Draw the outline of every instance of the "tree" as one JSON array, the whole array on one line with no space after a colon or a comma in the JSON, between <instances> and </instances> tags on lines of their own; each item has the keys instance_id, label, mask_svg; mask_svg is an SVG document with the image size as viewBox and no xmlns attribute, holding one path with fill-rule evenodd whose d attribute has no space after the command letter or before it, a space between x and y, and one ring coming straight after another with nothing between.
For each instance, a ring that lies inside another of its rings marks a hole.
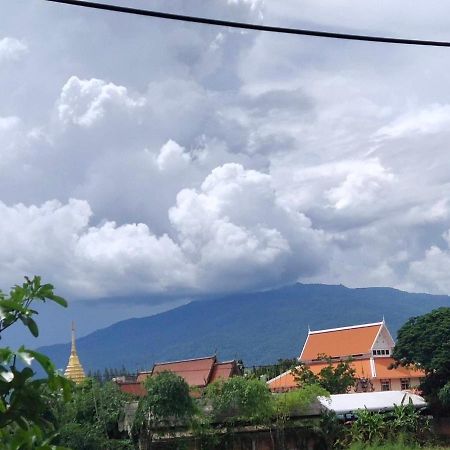
<instances>
[{"instance_id":1,"label":"tree","mask_svg":"<svg viewBox=\"0 0 450 450\"><path fill-rule=\"evenodd\" d=\"M206 390L206 400L211 403L213 416L216 421L222 420L229 423L241 421L245 422L260 423L267 421L273 415L273 406L271 394L265 383L257 379L236 376L226 380L219 380L209 385Z\"/></svg>"},{"instance_id":2,"label":"tree","mask_svg":"<svg viewBox=\"0 0 450 450\"><path fill-rule=\"evenodd\" d=\"M261 366L254 366L246 370L246 374L247 373L257 378L264 377L268 380L274 378L279 375L289 370L294 368L298 363L298 358L293 358L291 359L278 359L277 363L271 365Z\"/></svg>"},{"instance_id":3,"label":"tree","mask_svg":"<svg viewBox=\"0 0 450 450\"><path fill-rule=\"evenodd\" d=\"M55 414L59 431L58 443L69 447L73 450L120 449L132 448L131 441L119 431L118 423L124 413L125 404L131 400L130 396L122 392L115 383L111 382L100 384L97 380L89 378L75 388L71 401L65 404L58 401L55 405Z\"/></svg>"},{"instance_id":4,"label":"tree","mask_svg":"<svg viewBox=\"0 0 450 450\"><path fill-rule=\"evenodd\" d=\"M397 342L393 354L396 364L407 366L414 366L424 370L426 375L421 382L421 389L437 413L450 409L450 405L446 405L447 389L446 385L450 378L450 307L441 307L427 314L409 319L398 331Z\"/></svg>"},{"instance_id":5,"label":"tree","mask_svg":"<svg viewBox=\"0 0 450 450\"><path fill-rule=\"evenodd\" d=\"M51 444L55 431L50 406L55 397L62 395L65 400L69 400L72 384L58 373L49 358L42 354L22 346L16 351L6 347L0 348L0 440L3 449L37 449L44 450L57 448ZM54 287L50 284L41 284L41 277L34 277L33 280L28 279L20 286L16 285L8 295L0 291L0 338L4 334L5 330L20 322L27 327L33 336L38 337L39 330L34 318L38 313L32 306L37 302L52 301L66 308L67 303L63 298L54 294ZM43 368L46 378L35 379L35 371L31 368L34 360Z\"/></svg>"},{"instance_id":6,"label":"tree","mask_svg":"<svg viewBox=\"0 0 450 450\"><path fill-rule=\"evenodd\" d=\"M293 371L294 377L299 385L299 386L303 386L311 384L317 384L331 394L338 394L347 393L355 384L357 380L356 375L356 371L351 366L349 361L345 361L333 362L331 358L321 354L321 358L328 364L322 368L318 374L314 374L305 364L298 365Z\"/></svg>"},{"instance_id":7,"label":"tree","mask_svg":"<svg viewBox=\"0 0 450 450\"><path fill-rule=\"evenodd\" d=\"M150 377L146 379L145 384L147 395L140 400L133 425L133 434L138 437L140 444L140 448L151 448L151 445L155 431L162 428L172 427L176 425L187 425L197 411L193 400L190 395L189 386L183 378L171 372L166 371Z\"/></svg>"}]
</instances>

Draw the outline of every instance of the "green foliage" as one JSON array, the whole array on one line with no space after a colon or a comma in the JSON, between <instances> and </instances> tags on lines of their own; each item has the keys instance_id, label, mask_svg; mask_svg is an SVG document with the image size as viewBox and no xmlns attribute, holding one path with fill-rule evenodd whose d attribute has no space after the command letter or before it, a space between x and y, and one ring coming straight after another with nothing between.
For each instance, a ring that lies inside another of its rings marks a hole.
<instances>
[{"instance_id":1,"label":"green foliage","mask_svg":"<svg viewBox=\"0 0 450 450\"><path fill-rule=\"evenodd\" d=\"M121 391L115 383L107 382L102 385L94 379L87 379L75 388L71 402L64 404L57 401L54 408L58 423L59 433L57 442L74 450L119 449L131 448L131 441L123 437L118 428L118 423L124 412L125 403L130 400L129 396Z\"/></svg>"},{"instance_id":2,"label":"green foliage","mask_svg":"<svg viewBox=\"0 0 450 450\"><path fill-rule=\"evenodd\" d=\"M273 407L272 396L265 383L255 378L239 377L234 377L227 380L218 380L207 387L206 392L206 399L211 404L213 413L214 420L219 421L223 420L224 422L233 423L241 421L255 423L261 423L270 419L274 412Z\"/></svg>"},{"instance_id":3,"label":"green foliage","mask_svg":"<svg viewBox=\"0 0 450 450\"><path fill-rule=\"evenodd\" d=\"M404 442L410 444L423 443L429 440L431 435L431 428L427 417L421 416L410 400L408 404L395 405L392 411L385 413L379 413L366 410L361 410L357 411L357 419L352 425L350 431L351 440L355 442L370 443L368 444L387 442Z\"/></svg>"},{"instance_id":4,"label":"green foliage","mask_svg":"<svg viewBox=\"0 0 450 450\"><path fill-rule=\"evenodd\" d=\"M327 364L318 374L314 374L306 365L302 364L293 369L294 376L299 386L304 386L312 384L316 384L319 385L331 394L340 394L347 393L355 384L357 380L355 375L355 371L351 366L349 361L343 361L335 362L329 357L325 355L321 355L321 357Z\"/></svg>"},{"instance_id":5,"label":"green foliage","mask_svg":"<svg viewBox=\"0 0 450 450\"><path fill-rule=\"evenodd\" d=\"M420 450L440 450L436 447L424 447L414 444L407 444L400 442L390 442L386 444L370 444L364 443L358 442L360 443L355 443L348 448L348 450Z\"/></svg>"},{"instance_id":6,"label":"green foliage","mask_svg":"<svg viewBox=\"0 0 450 450\"><path fill-rule=\"evenodd\" d=\"M140 447L149 448L153 439L153 435L157 434L161 429L173 427L178 425L189 426L197 410L194 400L190 397L189 387L185 380L181 377L171 372L162 372L155 376L148 377L145 382L145 386L147 390L147 395L140 399L134 420L133 427L133 436L140 441Z\"/></svg>"},{"instance_id":7,"label":"green foliage","mask_svg":"<svg viewBox=\"0 0 450 450\"><path fill-rule=\"evenodd\" d=\"M48 449L53 448L50 443L53 437L54 429L50 412L50 405L55 397L61 396L64 401L69 399L72 387L71 383L58 373L50 359L42 354L21 346L16 352L8 347L0 348L0 440L4 449ZM64 299L54 294L54 287L50 284L41 284L41 278L35 276L32 280L28 279L20 286L15 286L8 295L0 291L0 336L10 327L20 322L25 325L33 336L38 336L39 330L34 318L39 313L33 308L33 303L51 301L65 307L67 303ZM34 360L40 365L46 374L46 378L36 379L31 365Z\"/></svg>"},{"instance_id":8,"label":"green foliage","mask_svg":"<svg viewBox=\"0 0 450 450\"><path fill-rule=\"evenodd\" d=\"M271 365L261 366L254 366L246 369L245 371L247 375L253 376L257 378L264 377L269 380L291 369L295 368L298 363L297 357L290 359L278 359L277 363Z\"/></svg>"},{"instance_id":9,"label":"green foliage","mask_svg":"<svg viewBox=\"0 0 450 450\"><path fill-rule=\"evenodd\" d=\"M133 375L123 365L119 368L104 368L103 372L99 370L93 371L89 371L87 375L89 378L93 378L99 382L102 383L110 382L114 378L125 376L125 377Z\"/></svg>"},{"instance_id":10,"label":"green foliage","mask_svg":"<svg viewBox=\"0 0 450 450\"><path fill-rule=\"evenodd\" d=\"M152 417L155 421L164 421L173 419L182 420L190 418L195 412L194 402L189 393L189 387L183 378L171 372L163 372L157 375L147 378L145 382L145 386L147 390L147 396L142 399L140 403Z\"/></svg>"},{"instance_id":11,"label":"green foliage","mask_svg":"<svg viewBox=\"0 0 450 450\"><path fill-rule=\"evenodd\" d=\"M352 424L351 431L352 441L372 443L375 442L382 442L387 436L387 427L383 415L381 414L364 409L364 410L357 410L357 420Z\"/></svg>"},{"instance_id":12,"label":"green foliage","mask_svg":"<svg viewBox=\"0 0 450 450\"><path fill-rule=\"evenodd\" d=\"M277 416L286 418L307 412L308 409L318 396L329 397L330 394L322 387L316 384L309 384L303 386L303 387L286 393L278 394L274 397L275 407Z\"/></svg>"},{"instance_id":13,"label":"green foliage","mask_svg":"<svg viewBox=\"0 0 450 450\"><path fill-rule=\"evenodd\" d=\"M398 333L397 342L393 354L394 358L398 364L409 366L418 366L426 372L426 376L421 383L421 388L432 405L440 412L443 405L449 412L450 404L446 402L447 396L445 387L450 377L450 307L441 307L427 314L409 319L401 328Z\"/></svg>"},{"instance_id":14,"label":"green foliage","mask_svg":"<svg viewBox=\"0 0 450 450\"><path fill-rule=\"evenodd\" d=\"M449 381L439 390L438 397L440 401L445 407L450 408L450 381Z\"/></svg>"}]
</instances>

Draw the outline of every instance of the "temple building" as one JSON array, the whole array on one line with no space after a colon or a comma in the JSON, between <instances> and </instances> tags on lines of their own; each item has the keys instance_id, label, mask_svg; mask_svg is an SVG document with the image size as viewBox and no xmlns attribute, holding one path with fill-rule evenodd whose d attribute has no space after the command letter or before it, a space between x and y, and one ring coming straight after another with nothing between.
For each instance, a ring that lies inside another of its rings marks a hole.
<instances>
[{"instance_id":1,"label":"temple building","mask_svg":"<svg viewBox=\"0 0 450 450\"><path fill-rule=\"evenodd\" d=\"M140 396L146 396L146 391L144 385L145 379L166 371L174 373L182 377L191 388L197 388L199 393L209 384L219 379L226 380L234 376L242 374L240 368L235 360L222 362L218 361L216 355L206 357L167 362L155 363L152 370L139 372L135 378L120 377L115 379L121 390L124 392Z\"/></svg>"},{"instance_id":2,"label":"temple building","mask_svg":"<svg viewBox=\"0 0 450 450\"><path fill-rule=\"evenodd\" d=\"M309 330L307 338L300 355L299 361L307 366L316 375L329 364L325 357L330 358L334 365L341 361L349 361L350 365L355 371L357 382L353 391L358 392L412 390L418 387L421 378L425 375L423 371L404 367L392 368L394 361L392 354L395 343L383 319L382 322L314 331ZM274 392L282 392L291 390L299 387L291 371L288 371L268 381L269 388Z\"/></svg>"},{"instance_id":3,"label":"temple building","mask_svg":"<svg viewBox=\"0 0 450 450\"><path fill-rule=\"evenodd\" d=\"M75 340L75 327L72 321L72 334L71 351L68 363L65 371L64 376L78 384L82 382L86 377L84 371L77 354Z\"/></svg>"}]
</instances>

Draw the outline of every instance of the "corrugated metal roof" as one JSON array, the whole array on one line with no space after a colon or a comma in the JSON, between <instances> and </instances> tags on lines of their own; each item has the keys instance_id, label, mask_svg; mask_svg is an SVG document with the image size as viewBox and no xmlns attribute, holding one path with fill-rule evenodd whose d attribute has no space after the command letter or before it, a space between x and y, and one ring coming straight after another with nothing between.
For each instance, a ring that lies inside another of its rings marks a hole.
<instances>
[{"instance_id":1,"label":"corrugated metal roof","mask_svg":"<svg viewBox=\"0 0 450 450\"><path fill-rule=\"evenodd\" d=\"M319 397L319 400L323 407L333 411L337 414L349 414L354 413L360 409L367 409L373 411L385 411L392 410L395 405L408 404L410 400L416 408L422 408L428 405L421 396L401 391L385 391L383 392L357 393L331 395L329 398L325 397Z\"/></svg>"}]
</instances>

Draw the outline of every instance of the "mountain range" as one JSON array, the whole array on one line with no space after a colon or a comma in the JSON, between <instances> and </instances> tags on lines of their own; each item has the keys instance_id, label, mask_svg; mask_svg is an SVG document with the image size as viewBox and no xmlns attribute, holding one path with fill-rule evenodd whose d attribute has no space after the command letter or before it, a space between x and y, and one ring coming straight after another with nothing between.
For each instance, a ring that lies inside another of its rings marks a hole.
<instances>
[{"instance_id":1,"label":"mountain range","mask_svg":"<svg viewBox=\"0 0 450 450\"><path fill-rule=\"evenodd\" d=\"M450 306L450 297L425 294L413 294L390 288L359 288L353 289L340 285L298 284L263 292L230 295L219 298L192 302L169 311L148 317L125 320L94 332L77 340L77 348L80 359L86 371L125 367L130 371L151 368L154 362L191 358L217 354L219 359L242 359L247 366L270 364L281 358L290 358L298 356L305 340L309 328L315 330L382 321L383 317L394 338L398 330L408 318L423 314L441 306ZM41 347L39 350L50 356L58 368L65 368L70 352L70 343Z\"/></svg>"}]
</instances>

